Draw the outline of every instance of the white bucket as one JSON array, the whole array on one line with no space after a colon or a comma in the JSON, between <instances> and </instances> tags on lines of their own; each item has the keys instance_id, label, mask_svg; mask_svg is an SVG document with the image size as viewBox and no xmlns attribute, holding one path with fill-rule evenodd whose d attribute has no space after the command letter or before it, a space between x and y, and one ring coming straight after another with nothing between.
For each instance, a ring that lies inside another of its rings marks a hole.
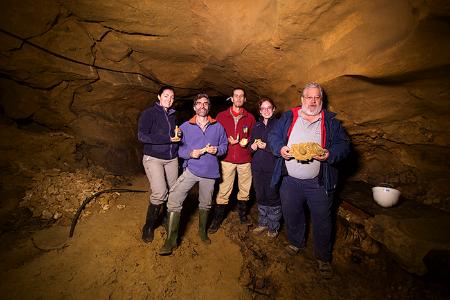
<instances>
[{"instance_id":1,"label":"white bucket","mask_svg":"<svg viewBox=\"0 0 450 300\"><path fill-rule=\"evenodd\" d=\"M372 188L373 196L374 199L376 203L383 207L391 207L395 205L398 201L401 193L399 190L389 187L388 187L377 186Z\"/></svg>"}]
</instances>

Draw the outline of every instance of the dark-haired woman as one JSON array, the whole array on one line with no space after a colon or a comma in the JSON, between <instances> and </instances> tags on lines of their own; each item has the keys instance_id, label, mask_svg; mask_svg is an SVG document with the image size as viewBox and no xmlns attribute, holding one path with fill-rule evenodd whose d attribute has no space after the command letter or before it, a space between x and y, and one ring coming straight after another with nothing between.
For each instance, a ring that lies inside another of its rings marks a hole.
<instances>
[{"instance_id":1,"label":"dark-haired woman","mask_svg":"<svg viewBox=\"0 0 450 300\"><path fill-rule=\"evenodd\" d=\"M178 139L175 130L176 125L175 110L171 108L174 100L174 91L172 87L164 86L158 92L158 101L152 106L143 111L139 119L138 138L144 145L143 165L150 184L151 190L149 205L147 210L146 221L142 231L142 238L144 242L148 243L153 240L155 226L159 218L159 216L163 214L164 206L168 198L168 190L176 181L178 177Z\"/></svg>"},{"instance_id":2,"label":"dark-haired woman","mask_svg":"<svg viewBox=\"0 0 450 300\"><path fill-rule=\"evenodd\" d=\"M255 190L259 216L258 226L253 230L253 234L260 235L267 232L267 236L272 239L277 238L280 225L280 221L282 214L281 205L278 190L270 185L275 162L275 158L267 142L268 133L277 121L274 116L276 107L273 101L269 98L264 98L259 101L260 119L255 125L251 134L250 144L252 151L254 151L251 165L252 169L253 186Z\"/></svg>"}]
</instances>

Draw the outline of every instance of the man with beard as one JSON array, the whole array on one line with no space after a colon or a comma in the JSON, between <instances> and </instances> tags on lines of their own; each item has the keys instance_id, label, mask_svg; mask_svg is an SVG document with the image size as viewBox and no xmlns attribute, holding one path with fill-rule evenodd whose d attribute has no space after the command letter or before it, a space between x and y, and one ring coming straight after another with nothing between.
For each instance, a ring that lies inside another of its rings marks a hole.
<instances>
[{"instance_id":1,"label":"man with beard","mask_svg":"<svg viewBox=\"0 0 450 300\"><path fill-rule=\"evenodd\" d=\"M251 168L251 151L248 145L248 141L251 135L251 131L256 122L253 115L243 108L246 99L245 92L242 88L235 88L231 98L232 106L226 110L221 112L217 116L217 120L225 128L229 143L227 153L221 162L222 181L220 182L218 193L216 199L216 204L213 221L209 229L209 233L213 233L217 232L224 217L226 208L232 191L235 178L237 172L239 191L237 195L239 214L241 224L249 224L250 222L246 216L247 210L247 203L249 199L249 194L252 181Z\"/></svg>"},{"instance_id":2,"label":"man with beard","mask_svg":"<svg viewBox=\"0 0 450 300\"><path fill-rule=\"evenodd\" d=\"M268 137L269 144L274 153L278 158L275 166L271 184L276 186L281 180L280 194L283 216L286 224L289 244L285 249L292 255L297 254L305 245L305 225L304 203L308 205L311 215L314 244L314 253L318 263L319 271L323 277L328 278L332 277L331 259L332 209L333 195L337 182L337 169L336 164L341 161L348 155L350 148L350 141L339 121L335 118L335 114L322 108L323 92L322 87L316 83L309 83L303 89L301 99L302 105L284 113ZM291 145L316 141L325 151L323 155L315 156L310 161L296 161L290 152Z\"/></svg>"},{"instance_id":3,"label":"man with beard","mask_svg":"<svg viewBox=\"0 0 450 300\"><path fill-rule=\"evenodd\" d=\"M181 125L180 128L183 134L178 153L179 157L185 159L183 166L184 171L170 190L167 204L168 212L168 233L164 244L159 253L161 255L170 255L177 245L178 231L181 212L183 203L190 189L197 183L199 184L199 234L200 238L203 242L208 244L211 242L207 235L206 226L216 179L220 177L218 157L225 154L227 150L227 137L224 129L221 124L217 122L209 116L210 102L209 98L207 94L198 94L194 99L193 107L196 115L186 122Z\"/></svg>"}]
</instances>

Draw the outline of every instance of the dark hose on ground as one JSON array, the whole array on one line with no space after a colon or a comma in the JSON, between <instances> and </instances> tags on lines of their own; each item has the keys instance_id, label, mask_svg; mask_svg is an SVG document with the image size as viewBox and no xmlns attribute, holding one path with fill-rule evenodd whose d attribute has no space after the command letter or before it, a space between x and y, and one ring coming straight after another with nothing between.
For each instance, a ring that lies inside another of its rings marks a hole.
<instances>
[{"instance_id":1,"label":"dark hose on ground","mask_svg":"<svg viewBox=\"0 0 450 300\"><path fill-rule=\"evenodd\" d=\"M94 199L104 193L119 192L128 192L143 193L148 192L143 190L122 189L107 189L98 192L86 198L78 209L73 219L72 220L71 228L70 229L69 238L73 237L73 234L79 217L81 213L87 204L93 199Z\"/></svg>"}]
</instances>

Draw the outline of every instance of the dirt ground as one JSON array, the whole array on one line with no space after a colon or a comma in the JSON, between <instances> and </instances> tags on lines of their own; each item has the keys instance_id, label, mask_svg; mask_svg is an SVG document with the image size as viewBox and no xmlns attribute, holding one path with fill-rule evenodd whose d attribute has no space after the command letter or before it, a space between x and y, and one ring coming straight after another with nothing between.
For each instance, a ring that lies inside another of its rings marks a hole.
<instances>
[{"instance_id":1,"label":"dirt ground","mask_svg":"<svg viewBox=\"0 0 450 300\"><path fill-rule=\"evenodd\" d=\"M288 255L283 248L286 241L283 230L276 240L253 236L248 227L240 225L236 211L231 211L220 230L210 237L212 241L211 245L202 244L197 235L197 215L194 191L187 201L188 208L183 213L179 246L171 256L162 257L157 254L166 234L160 226L155 233L155 240L149 244L143 243L140 238L148 200L148 193L120 193L106 212L94 205L90 208L93 212L78 222L73 238L68 239L69 225L60 223L49 226L38 224L25 214L11 216L15 221L0 236L0 294L2 299L237 299L446 299L449 294L445 282L434 276L416 277L404 272L383 250L374 256L353 251L342 234L338 235L334 251L334 277L329 280L322 279L318 273L312 251L312 242L308 241L308 247L305 252L295 256ZM139 176L131 181L125 188L149 190L145 176ZM254 206L251 212L252 219L256 221L256 211Z\"/></svg>"}]
</instances>

